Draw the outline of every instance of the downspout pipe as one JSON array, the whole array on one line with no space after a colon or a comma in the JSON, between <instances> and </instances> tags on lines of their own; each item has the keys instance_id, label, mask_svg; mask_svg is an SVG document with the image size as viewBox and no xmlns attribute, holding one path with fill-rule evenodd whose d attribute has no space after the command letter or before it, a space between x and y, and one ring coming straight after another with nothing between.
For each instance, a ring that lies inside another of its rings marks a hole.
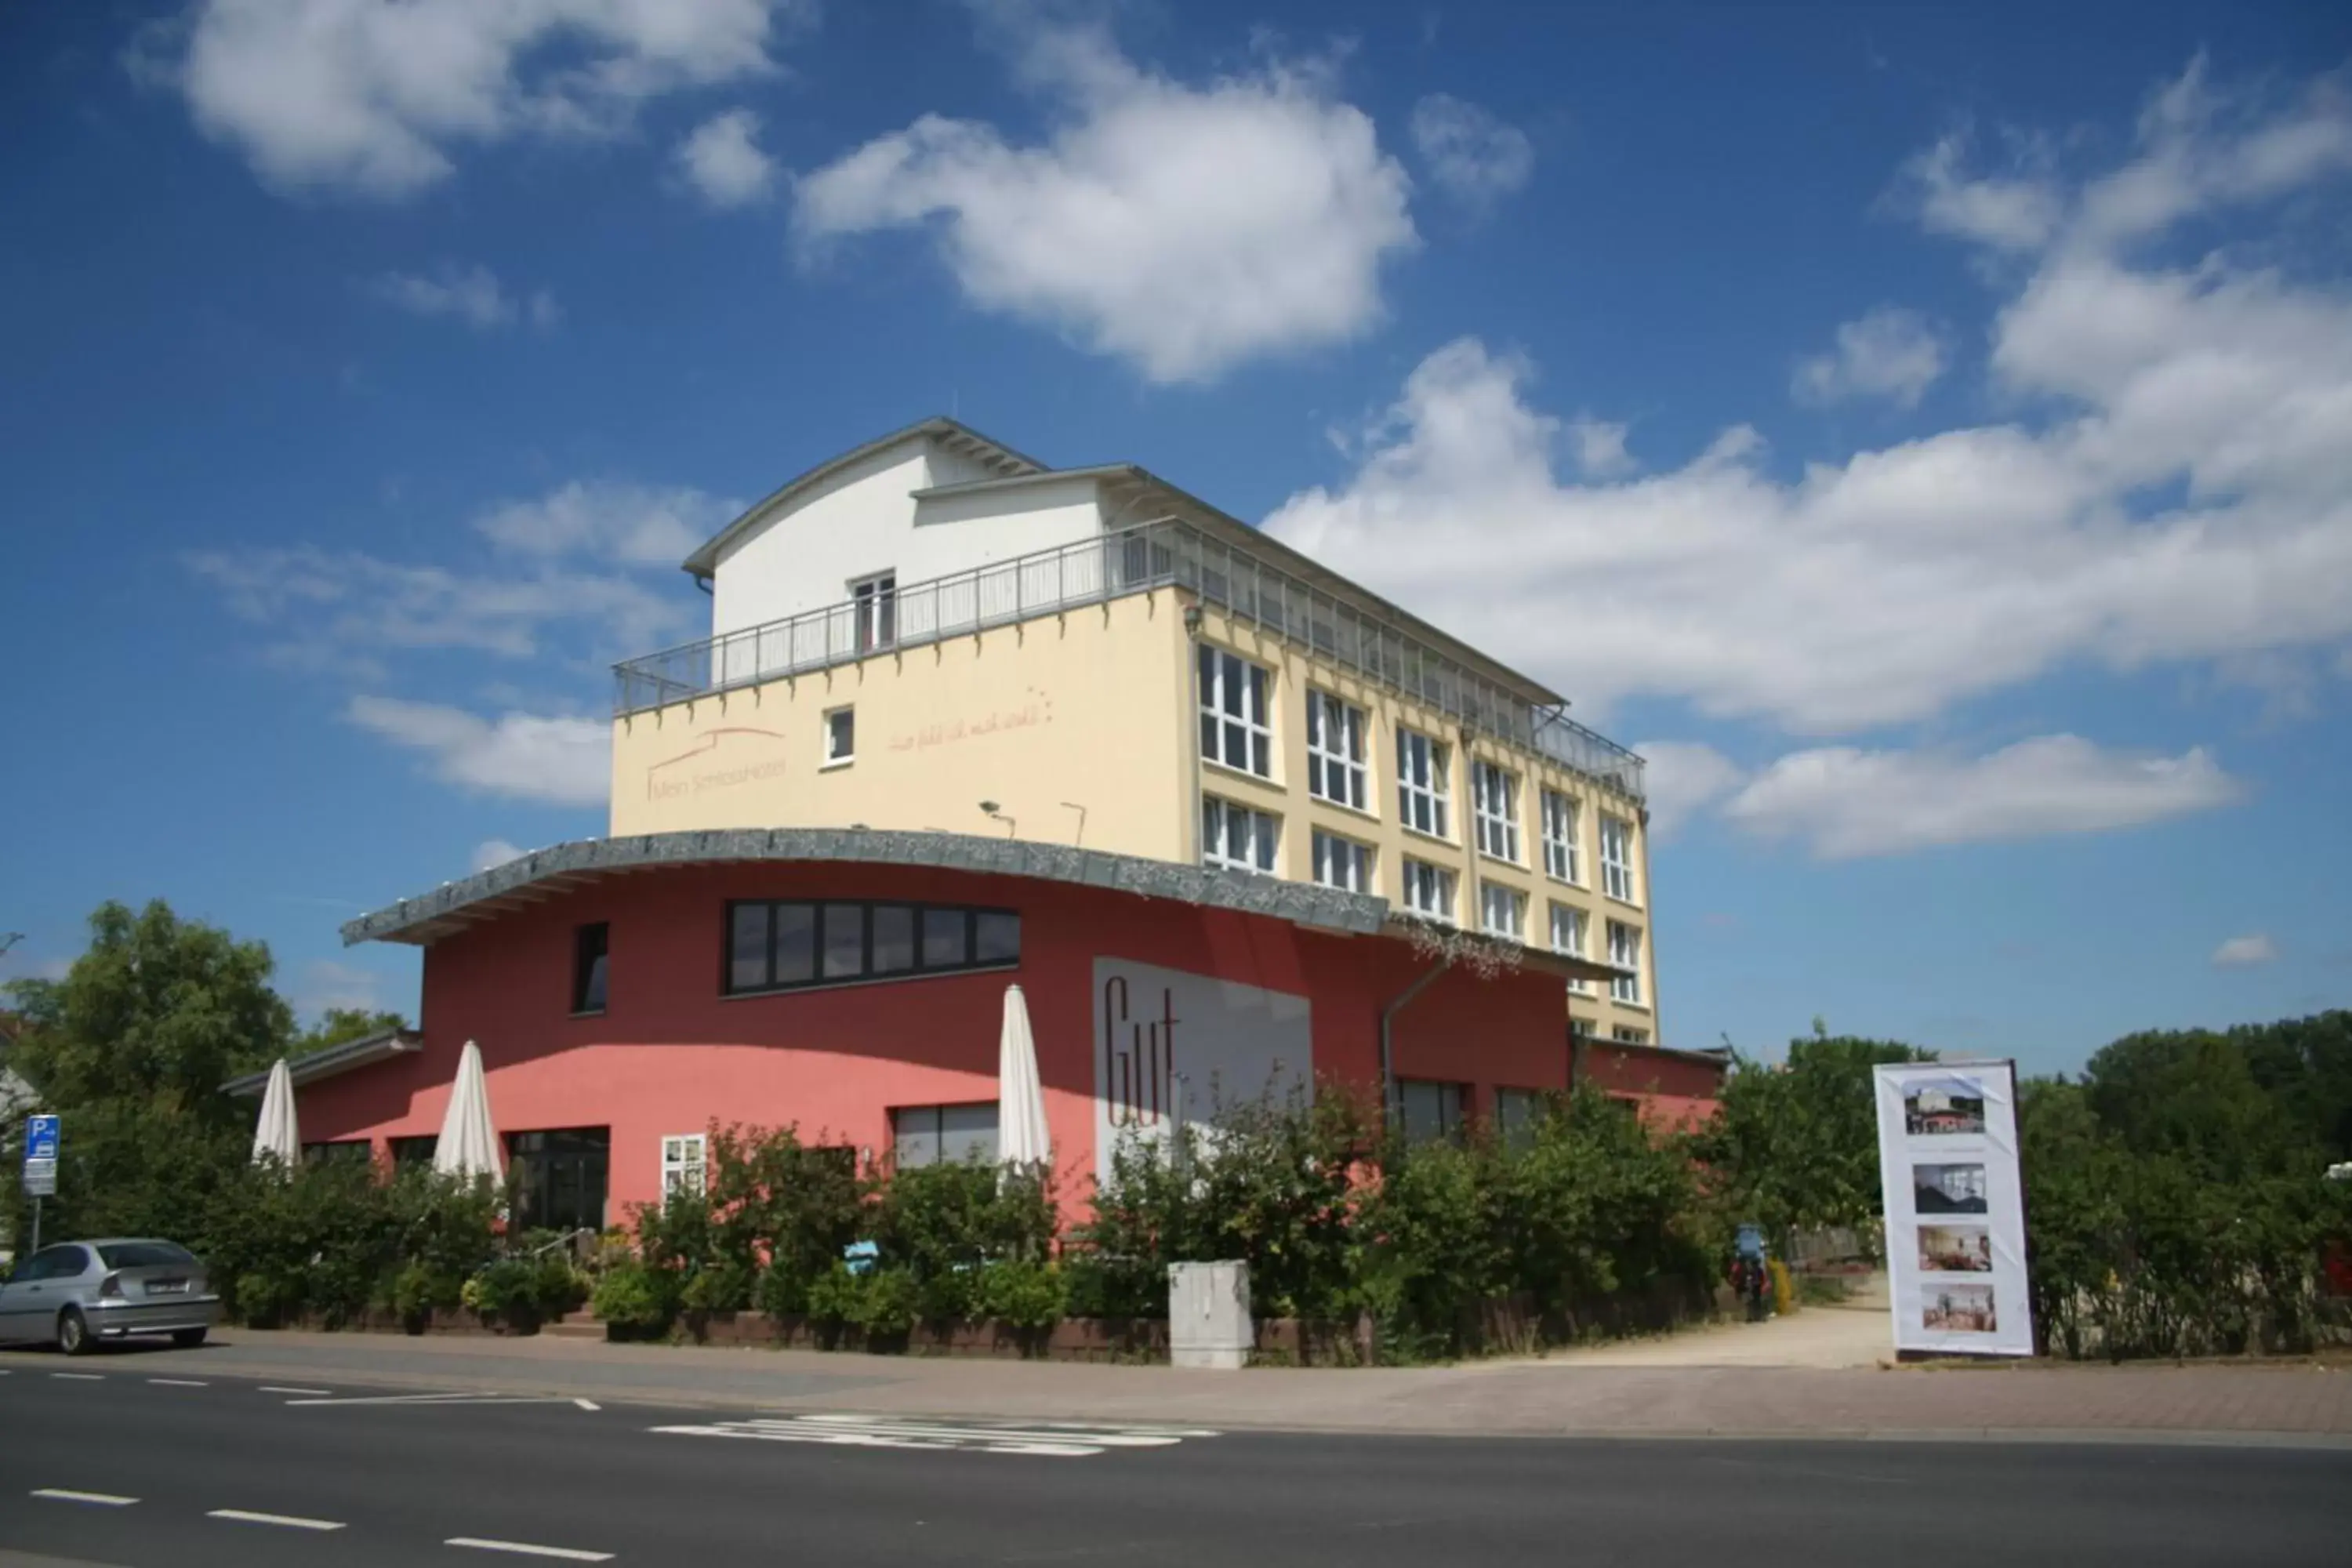
<instances>
[{"instance_id":1,"label":"downspout pipe","mask_svg":"<svg viewBox=\"0 0 2352 1568\"><path fill-rule=\"evenodd\" d=\"M1441 958L1382 1007L1379 1026L1380 1064L1382 1081L1384 1122L1399 1115L1397 1083L1393 1069L1393 1023L1398 1015L1449 967L1449 960Z\"/></svg>"}]
</instances>

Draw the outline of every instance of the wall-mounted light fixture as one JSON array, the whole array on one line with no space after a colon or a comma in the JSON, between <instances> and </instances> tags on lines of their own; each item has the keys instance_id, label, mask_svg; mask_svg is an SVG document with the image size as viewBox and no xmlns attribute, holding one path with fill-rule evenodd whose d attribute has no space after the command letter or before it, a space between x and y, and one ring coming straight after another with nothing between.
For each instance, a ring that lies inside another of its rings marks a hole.
<instances>
[{"instance_id":1,"label":"wall-mounted light fixture","mask_svg":"<svg viewBox=\"0 0 2352 1568\"><path fill-rule=\"evenodd\" d=\"M1006 826L1008 839L1015 836L1015 819L1001 812L997 802L991 800L983 800L978 804L983 814L992 819L1003 822Z\"/></svg>"}]
</instances>

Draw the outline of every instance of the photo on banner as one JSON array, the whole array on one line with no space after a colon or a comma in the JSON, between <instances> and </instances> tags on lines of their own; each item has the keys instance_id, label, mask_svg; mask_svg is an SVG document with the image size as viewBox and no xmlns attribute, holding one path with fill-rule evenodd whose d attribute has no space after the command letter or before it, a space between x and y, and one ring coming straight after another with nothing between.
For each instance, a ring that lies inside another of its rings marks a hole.
<instances>
[{"instance_id":1,"label":"photo on banner","mask_svg":"<svg viewBox=\"0 0 2352 1568\"><path fill-rule=\"evenodd\" d=\"M1933 1354L2031 1355L2033 1346L2026 1265L2022 1184L2018 1156L2015 1070L2009 1061L1886 1064L1874 1069L1893 1340L1897 1352Z\"/></svg>"}]
</instances>

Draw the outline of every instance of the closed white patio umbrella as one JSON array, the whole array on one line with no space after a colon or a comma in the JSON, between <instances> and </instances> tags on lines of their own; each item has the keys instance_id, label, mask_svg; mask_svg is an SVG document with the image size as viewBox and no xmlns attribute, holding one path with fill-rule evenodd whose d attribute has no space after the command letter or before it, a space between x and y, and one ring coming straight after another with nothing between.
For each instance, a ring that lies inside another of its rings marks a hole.
<instances>
[{"instance_id":1,"label":"closed white patio umbrella","mask_svg":"<svg viewBox=\"0 0 2352 1568\"><path fill-rule=\"evenodd\" d=\"M499 1145L490 1110L481 1056L477 1043L469 1039L464 1047L434 1157L434 1169L440 1173L464 1176L484 1174L499 1179L503 1173Z\"/></svg>"},{"instance_id":2,"label":"closed white patio umbrella","mask_svg":"<svg viewBox=\"0 0 2352 1568\"><path fill-rule=\"evenodd\" d=\"M1042 1170L1052 1155L1033 1031L1022 988L1014 984L1006 989L1000 1044L999 1162L1005 1168L1024 1172Z\"/></svg>"},{"instance_id":3,"label":"closed white patio umbrella","mask_svg":"<svg viewBox=\"0 0 2352 1568\"><path fill-rule=\"evenodd\" d=\"M272 1067L262 1100L251 1152L252 1161L257 1163L272 1157L289 1169L300 1162L300 1149L294 1089L288 1061L281 1057Z\"/></svg>"}]
</instances>

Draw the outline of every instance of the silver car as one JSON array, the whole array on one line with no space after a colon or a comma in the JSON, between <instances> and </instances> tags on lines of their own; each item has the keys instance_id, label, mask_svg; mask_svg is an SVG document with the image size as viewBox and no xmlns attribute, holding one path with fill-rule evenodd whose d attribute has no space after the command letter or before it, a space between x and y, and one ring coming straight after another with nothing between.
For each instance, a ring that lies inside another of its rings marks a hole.
<instances>
[{"instance_id":1,"label":"silver car","mask_svg":"<svg viewBox=\"0 0 2352 1568\"><path fill-rule=\"evenodd\" d=\"M219 1298L210 1290L204 1265L183 1247L160 1239L116 1238L73 1242L45 1247L17 1264L0 1287L0 1341L49 1342L71 1356L86 1353L100 1342L137 1335L167 1335L185 1349L202 1344L218 1312Z\"/></svg>"}]
</instances>

